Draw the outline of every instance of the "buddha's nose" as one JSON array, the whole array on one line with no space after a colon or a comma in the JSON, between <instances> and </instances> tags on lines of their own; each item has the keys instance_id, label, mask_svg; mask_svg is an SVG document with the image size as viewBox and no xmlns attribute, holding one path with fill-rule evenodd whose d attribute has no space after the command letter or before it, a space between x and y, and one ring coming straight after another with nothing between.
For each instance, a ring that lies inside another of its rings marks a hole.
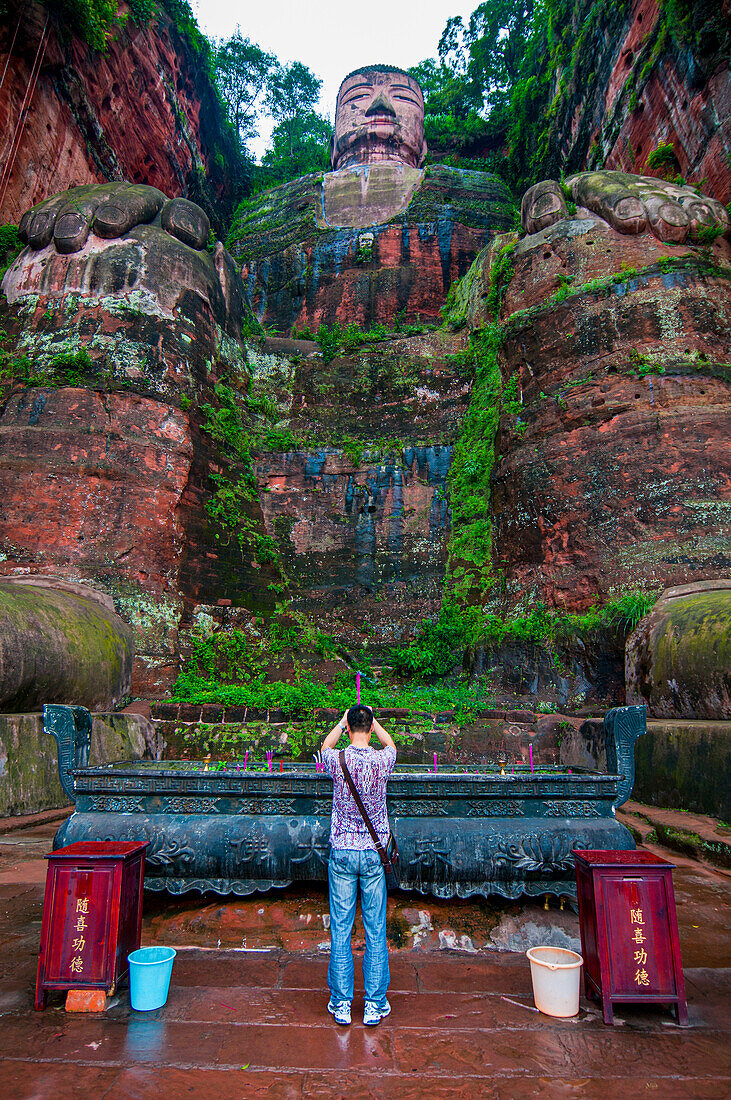
<instances>
[{"instance_id":1,"label":"buddha's nose","mask_svg":"<svg viewBox=\"0 0 731 1100\"><path fill-rule=\"evenodd\" d=\"M379 114L387 114L396 117L396 110L385 92L381 89L370 105L366 112L366 117Z\"/></svg>"}]
</instances>

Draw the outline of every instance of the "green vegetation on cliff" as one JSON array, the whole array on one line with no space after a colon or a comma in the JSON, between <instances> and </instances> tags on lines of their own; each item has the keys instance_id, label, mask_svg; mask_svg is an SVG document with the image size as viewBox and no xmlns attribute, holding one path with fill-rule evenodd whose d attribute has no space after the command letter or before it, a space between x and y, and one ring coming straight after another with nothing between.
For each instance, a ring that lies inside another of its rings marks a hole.
<instances>
[{"instance_id":1,"label":"green vegetation on cliff","mask_svg":"<svg viewBox=\"0 0 731 1100\"><path fill-rule=\"evenodd\" d=\"M490 479L495 459L495 441L501 410L502 381L497 355L501 340L499 326L492 325L473 335L466 357L466 365L471 369L473 378L471 399L454 452L449 478L452 525L447 572L447 594L461 603L470 604L478 601L493 583L492 562L492 535Z\"/></svg>"},{"instance_id":2,"label":"green vegetation on cliff","mask_svg":"<svg viewBox=\"0 0 731 1100\"><path fill-rule=\"evenodd\" d=\"M501 325L498 319L506 288L513 277L517 238L502 237L481 253L464 279L453 285L444 313L447 325L458 329L467 324L474 303L493 320L470 336L470 345L462 359L472 378L471 402L456 443L449 478L452 527L443 603L439 617L423 623L418 636L410 645L395 647L390 660L397 672L419 678L441 677L459 665L459 653L480 646L491 648L506 643L530 643L561 647L571 636L585 637L602 630L622 640L651 608L656 597L653 593L628 591L601 606L599 598L589 611L579 616L535 604L529 614L515 613L507 617L494 613L505 582L492 560L492 478L499 428L520 433L527 427L518 376L502 377L502 343L539 315L573 296L615 293L622 284L666 276L689 266L709 275L724 276L706 256L694 254L657 262L640 271L629 268L575 287L568 279L543 303L508 316ZM625 372L642 377L650 373L664 373L663 365L633 350ZM697 365L686 361L681 369L694 371ZM485 288L485 269L489 266L489 277Z\"/></svg>"},{"instance_id":3,"label":"green vegetation on cliff","mask_svg":"<svg viewBox=\"0 0 731 1100\"><path fill-rule=\"evenodd\" d=\"M526 0L495 0L479 5L465 24L459 16L449 19L438 46L439 61L428 59L410 70L425 89L426 135L433 156L454 158L454 164L478 151L486 166L505 177L518 195L537 180L584 167L602 167L602 141L613 140L622 113L638 111L643 89L665 57L675 52L691 59L692 70L707 77L727 58L731 41L731 25L716 0L660 0L659 17L627 57L628 68L618 104L604 120L597 140L596 113L588 105L603 96L615 60L614 47L633 7L628 0ZM571 132L570 150L564 139Z\"/></svg>"},{"instance_id":4,"label":"green vegetation on cliff","mask_svg":"<svg viewBox=\"0 0 731 1100\"><path fill-rule=\"evenodd\" d=\"M18 227L13 224L0 225L0 282L8 268L23 248L23 244L18 233Z\"/></svg>"},{"instance_id":5,"label":"green vegetation on cliff","mask_svg":"<svg viewBox=\"0 0 731 1100\"><path fill-rule=\"evenodd\" d=\"M242 551L250 551L258 565L279 565L279 555L274 542L269 535L262 533L260 519L256 512L258 505L258 488L252 462L249 436L244 429L240 407L240 400L231 385L221 382L214 387L215 407L209 403L201 405L200 410L204 417L201 429L219 446L227 464L224 470L210 475L214 490L205 498L205 509L211 519L221 530L214 535L219 540L222 532L229 538L235 539Z\"/></svg>"},{"instance_id":6,"label":"green vegetation on cliff","mask_svg":"<svg viewBox=\"0 0 731 1100\"><path fill-rule=\"evenodd\" d=\"M392 666L401 674L427 680L446 675L460 666L462 652L482 646L488 649L496 649L503 644L525 644L542 645L549 649L559 648L577 637L586 639L596 632L609 632L623 641L654 605L656 597L646 593L629 591L603 605L596 604L583 614L572 614L549 609L539 602L534 604L529 613L504 617L476 607L464 608L448 597L439 615L435 620L424 620L417 638L409 645L395 648L391 655Z\"/></svg>"},{"instance_id":7,"label":"green vegetation on cliff","mask_svg":"<svg viewBox=\"0 0 731 1100\"><path fill-rule=\"evenodd\" d=\"M207 40L199 29L188 0L127 0L129 15L121 10L116 0L41 0L61 30L70 30L95 50L105 52L111 39L130 17L136 25L144 26L152 22L163 11L169 16L178 32L187 39L191 49L206 58L209 49Z\"/></svg>"},{"instance_id":8,"label":"green vegetation on cliff","mask_svg":"<svg viewBox=\"0 0 731 1100\"><path fill-rule=\"evenodd\" d=\"M354 703L355 671L342 664L342 671L326 682L318 680L304 662L313 651L325 657L332 657L336 650L333 640L322 634L307 620L302 618L295 629L283 629L276 619L266 630L262 623L254 634L235 629L210 635L200 634L194 643L193 650L173 688L172 697L185 701L282 710L286 716L306 714L320 708L330 708L339 715ZM378 682L369 674L367 657L359 653L356 665L364 672L363 699L376 708L397 707L419 712L453 709L465 720L488 703L481 685L420 685L416 683L399 687ZM279 660L295 667L293 683L275 678ZM444 672L450 671L454 661L452 657L444 661Z\"/></svg>"}]
</instances>

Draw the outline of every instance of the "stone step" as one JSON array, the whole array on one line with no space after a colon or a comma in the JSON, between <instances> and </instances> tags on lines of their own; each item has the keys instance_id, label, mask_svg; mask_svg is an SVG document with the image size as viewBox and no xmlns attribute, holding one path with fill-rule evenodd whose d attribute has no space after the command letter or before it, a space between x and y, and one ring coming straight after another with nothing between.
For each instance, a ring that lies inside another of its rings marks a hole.
<instances>
[{"instance_id":1,"label":"stone step","mask_svg":"<svg viewBox=\"0 0 731 1100\"><path fill-rule=\"evenodd\" d=\"M706 815L648 805L630 799L619 812L622 822L628 826L636 837L644 843L659 844L667 850L707 862L724 869L731 869L731 826L721 823Z\"/></svg>"},{"instance_id":2,"label":"stone step","mask_svg":"<svg viewBox=\"0 0 731 1100\"><path fill-rule=\"evenodd\" d=\"M263 708L214 704L194 704L172 700L156 700L149 703L152 719L188 722L213 722L231 724L253 722L277 723L310 721L314 718L319 724L335 723L342 716L340 711L327 708L287 712L280 708ZM383 720L406 720L429 719L435 724L444 724L454 720L455 710L436 711L420 711L408 708L380 708L377 715ZM488 719L494 718L520 723L533 723L537 719L534 712L524 709L487 708L479 712L478 717Z\"/></svg>"}]
</instances>

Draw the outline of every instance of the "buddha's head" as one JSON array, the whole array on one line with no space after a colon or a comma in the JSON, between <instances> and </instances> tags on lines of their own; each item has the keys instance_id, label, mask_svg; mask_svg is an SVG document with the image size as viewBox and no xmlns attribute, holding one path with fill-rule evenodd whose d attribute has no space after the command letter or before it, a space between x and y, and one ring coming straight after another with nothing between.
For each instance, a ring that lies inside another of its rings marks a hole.
<instances>
[{"instance_id":1,"label":"buddha's head","mask_svg":"<svg viewBox=\"0 0 731 1100\"><path fill-rule=\"evenodd\" d=\"M355 165L387 161L421 167L426 155L426 143L424 139L424 96L417 81L402 70L385 66L373 66L359 69L348 75L341 84L337 97L332 154L332 169Z\"/></svg>"}]
</instances>

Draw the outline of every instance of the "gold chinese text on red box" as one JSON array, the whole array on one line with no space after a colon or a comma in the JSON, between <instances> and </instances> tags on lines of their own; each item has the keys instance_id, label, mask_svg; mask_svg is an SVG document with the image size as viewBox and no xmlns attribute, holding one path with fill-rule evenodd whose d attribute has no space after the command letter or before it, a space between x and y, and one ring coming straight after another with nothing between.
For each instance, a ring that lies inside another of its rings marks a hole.
<instances>
[{"instance_id":1,"label":"gold chinese text on red box","mask_svg":"<svg viewBox=\"0 0 731 1100\"><path fill-rule=\"evenodd\" d=\"M127 957L140 943L145 842L80 842L49 854L36 991L36 1009L45 1007L47 989L65 989L101 988L112 993L127 970Z\"/></svg>"},{"instance_id":2,"label":"gold chinese text on red box","mask_svg":"<svg viewBox=\"0 0 731 1100\"><path fill-rule=\"evenodd\" d=\"M601 999L605 1024L613 1022L613 1006L619 1003L646 1002L675 1006L679 1023L687 1024L687 1011L672 880L673 865L647 851L576 851L575 857L586 996Z\"/></svg>"}]
</instances>

